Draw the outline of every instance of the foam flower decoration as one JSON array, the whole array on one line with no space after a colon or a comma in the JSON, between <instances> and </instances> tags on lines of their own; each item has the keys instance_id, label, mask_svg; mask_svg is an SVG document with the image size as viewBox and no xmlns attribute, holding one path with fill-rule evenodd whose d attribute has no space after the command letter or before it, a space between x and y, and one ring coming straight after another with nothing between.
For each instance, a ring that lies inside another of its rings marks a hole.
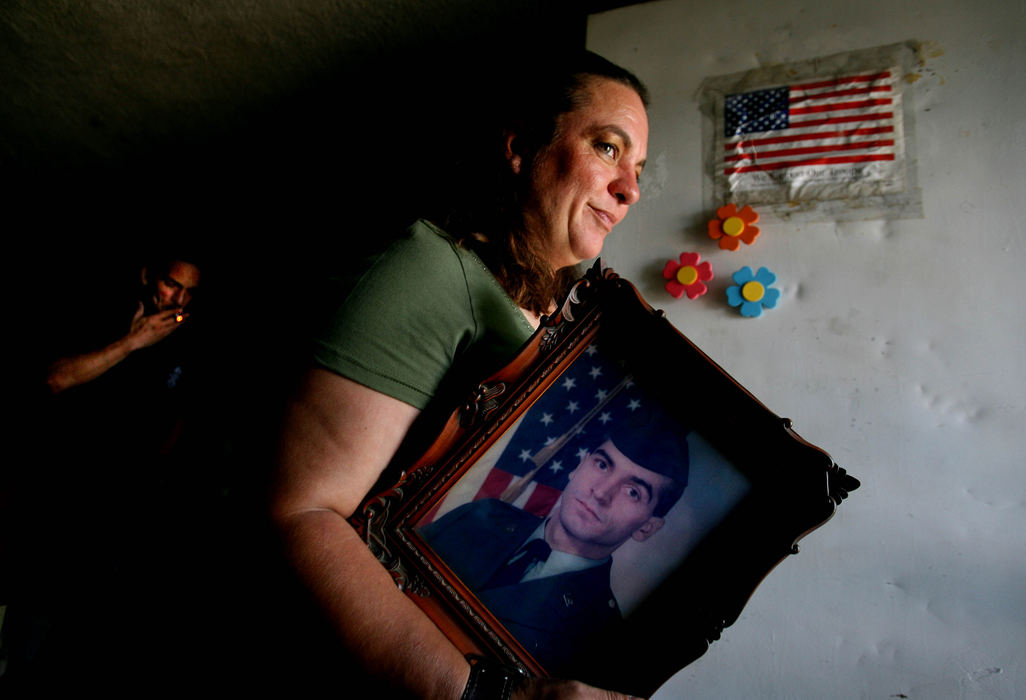
<instances>
[{"instance_id":1,"label":"foam flower decoration","mask_svg":"<svg viewBox=\"0 0 1026 700\"><path fill-rule=\"evenodd\" d=\"M776 280L776 275L767 268L762 266L754 275L750 267L744 266L733 274L733 279L736 284L727 288L728 303L733 307L739 307L742 315L748 317L760 317L763 308L774 308L780 296L780 290L770 287Z\"/></svg>"},{"instance_id":2,"label":"foam flower decoration","mask_svg":"<svg viewBox=\"0 0 1026 700\"><path fill-rule=\"evenodd\" d=\"M703 283L714 278L710 262L700 262L699 254L691 252L685 252L680 255L679 262L672 260L667 261L663 271L663 277L669 281L665 285L666 290L674 297L679 299L686 293L689 299L694 299L706 293L709 288Z\"/></svg>"},{"instance_id":3,"label":"foam flower decoration","mask_svg":"<svg viewBox=\"0 0 1026 700\"><path fill-rule=\"evenodd\" d=\"M711 239L719 240L719 248L727 250L738 250L741 241L749 245L753 243L759 234L760 229L753 225L758 220L759 216L750 206L746 205L739 211L736 205L732 203L717 209L717 218L708 221L708 233Z\"/></svg>"}]
</instances>

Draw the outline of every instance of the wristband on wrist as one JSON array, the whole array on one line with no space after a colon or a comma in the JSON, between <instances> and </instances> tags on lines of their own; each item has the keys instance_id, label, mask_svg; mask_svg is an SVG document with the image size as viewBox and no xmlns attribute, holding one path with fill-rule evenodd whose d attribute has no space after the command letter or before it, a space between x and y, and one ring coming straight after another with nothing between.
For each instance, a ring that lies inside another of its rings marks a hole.
<instances>
[{"instance_id":1,"label":"wristband on wrist","mask_svg":"<svg viewBox=\"0 0 1026 700\"><path fill-rule=\"evenodd\" d=\"M468 654L467 659L471 665L471 673L460 700L510 700L513 691L519 681L523 676L519 670L501 664L493 660L478 655Z\"/></svg>"}]
</instances>

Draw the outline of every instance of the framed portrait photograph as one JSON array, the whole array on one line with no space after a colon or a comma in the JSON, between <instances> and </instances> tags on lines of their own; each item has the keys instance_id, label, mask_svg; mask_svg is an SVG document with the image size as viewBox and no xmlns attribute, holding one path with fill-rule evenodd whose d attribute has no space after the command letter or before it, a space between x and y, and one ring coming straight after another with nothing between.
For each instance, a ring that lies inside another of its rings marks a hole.
<instances>
[{"instance_id":1,"label":"framed portrait photograph","mask_svg":"<svg viewBox=\"0 0 1026 700\"><path fill-rule=\"evenodd\" d=\"M829 519L842 498L859 485L822 450L800 439L787 420L772 413L642 300L631 284L597 262L506 368L481 382L452 416L433 446L389 488L369 498L352 520L393 579L463 652L490 656L531 675L571 678L644 697L701 654L738 615L760 580L783 559L797 551L797 540Z\"/></svg>"}]
</instances>

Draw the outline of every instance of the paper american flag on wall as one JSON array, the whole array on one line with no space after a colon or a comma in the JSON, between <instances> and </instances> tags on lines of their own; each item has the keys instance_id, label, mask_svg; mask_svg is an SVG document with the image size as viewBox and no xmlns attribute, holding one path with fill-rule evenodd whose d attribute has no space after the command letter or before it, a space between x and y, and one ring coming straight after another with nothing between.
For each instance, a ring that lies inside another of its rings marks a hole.
<instances>
[{"instance_id":1,"label":"paper american flag on wall","mask_svg":"<svg viewBox=\"0 0 1026 700\"><path fill-rule=\"evenodd\" d=\"M723 172L727 175L800 167L896 160L896 133L894 76L890 70L852 75L727 95L724 101L724 139Z\"/></svg>"},{"instance_id":2,"label":"paper american flag on wall","mask_svg":"<svg viewBox=\"0 0 1026 700\"><path fill-rule=\"evenodd\" d=\"M772 83L744 91L726 89L721 93L712 166L718 201L733 201L738 203L787 202L853 198L905 192L905 150L900 73L895 67L817 75L788 84Z\"/></svg>"}]
</instances>

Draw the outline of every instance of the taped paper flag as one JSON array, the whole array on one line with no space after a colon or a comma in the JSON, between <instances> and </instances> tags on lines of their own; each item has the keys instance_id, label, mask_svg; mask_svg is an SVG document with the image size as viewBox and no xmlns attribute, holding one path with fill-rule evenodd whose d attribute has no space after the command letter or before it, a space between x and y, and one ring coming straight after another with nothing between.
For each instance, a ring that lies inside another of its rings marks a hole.
<instances>
[{"instance_id":1,"label":"taped paper flag","mask_svg":"<svg viewBox=\"0 0 1026 700\"><path fill-rule=\"evenodd\" d=\"M766 210L778 216L830 219L921 216L921 199L915 175L914 123L904 104L905 75L916 53L908 42L708 78L700 89L702 110L708 119L704 151L710 207L729 201L739 205L772 205Z\"/></svg>"},{"instance_id":2,"label":"taped paper flag","mask_svg":"<svg viewBox=\"0 0 1026 700\"><path fill-rule=\"evenodd\" d=\"M724 174L729 175L794 168L809 168L876 161L895 161L896 153L894 96L892 72L882 72L831 79L728 95L725 99Z\"/></svg>"}]
</instances>

